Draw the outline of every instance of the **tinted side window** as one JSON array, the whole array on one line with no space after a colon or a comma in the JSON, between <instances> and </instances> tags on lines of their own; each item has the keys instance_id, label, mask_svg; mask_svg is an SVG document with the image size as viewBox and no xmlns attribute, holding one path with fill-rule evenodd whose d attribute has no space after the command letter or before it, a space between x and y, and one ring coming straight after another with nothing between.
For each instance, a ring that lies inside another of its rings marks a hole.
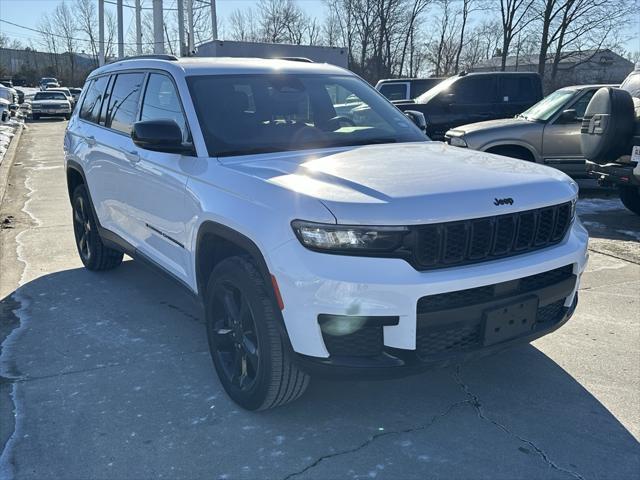
<instances>
[{"instance_id":1,"label":"tinted side window","mask_svg":"<svg viewBox=\"0 0 640 480\"><path fill-rule=\"evenodd\" d=\"M495 102L496 80L495 76L485 75L479 75L463 78L453 84L450 92L454 94L454 102L466 104L483 104Z\"/></svg>"},{"instance_id":2,"label":"tinted side window","mask_svg":"<svg viewBox=\"0 0 640 480\"><path fill-rule=\"evenodd\" d=\"M156 120L174 120L180 127L183 133L183 140L188 141L188 132L184 115L181 106L179 97L174 85L170 78L165 75L152 73L150 74L142 105L141 118L142 121Z\"/></svg>"},{"instance_id":3,"label":"tinted side window","mask_svg":"<svg viewBox=\"0 0 640 480\"><path fill-rule=\"evenodd\" d=\"M577 119L582 119L584 116L587 107L591 99L595 93L595 89L586 93L579 99L569 108L576 109L576 115Z\"/></svg>"},{"instance_id":4,"label":"tinted side window","mask_svg":"<svg viewBox=\"0 0 640 480\"><path fill-rule=\"evenodd\" d=\"M102 102L104 98L105 91L109 78L107 75L93 80L87 87L87 91L80 112L80 118L91 122L98 123Z\"/></svg>"},{"instance_id":5,"label":"tinted side window","mask_svg":"<svg viewBox=\"0 0 640 480\"><path fill-rule=\"evenodd\" d=\"M406 97L406 85L401 83L392 83L388 84L384 84L380 87L380 91L384 96L390 100L404 100Z\"/></svg>"},{"instance_id":6,"label":"tinted side window","mask_svg":"<svg viewBox=\"0 0 640 480\"><path fill-rule=\"evenodd\" d=\"M501 99L506 102L523 102L536 100L536 94L533 83L531 78L527 77L513 76L503 76L501 82L501 86L500 97L504 97Z\"/></svg>"},{"instance_id":7,"label":"tinted side window","mask_svg":"<svg viewBox=\"0 0 640 480\"><path fill-rule=\"evenodd\" d=\"M137 110L142 84L144 77L144 73L125 73L123 74L118 74L111 90L107 112L107 116L106 125L113 129L129 134L136 119Z\"/></svg>"}]
</instances>

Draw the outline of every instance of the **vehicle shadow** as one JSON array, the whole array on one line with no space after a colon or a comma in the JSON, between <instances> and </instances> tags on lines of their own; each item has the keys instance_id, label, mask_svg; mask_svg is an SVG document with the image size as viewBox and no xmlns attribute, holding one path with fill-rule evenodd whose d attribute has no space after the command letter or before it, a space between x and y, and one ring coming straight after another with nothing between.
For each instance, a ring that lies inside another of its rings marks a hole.
<instances>
[{"instance_id":1,"label":"vehicle shadow","mask_svg":"<svg viewBox=\"0 0 640 480\"><path fill-rule=\"evenodd\" d=\"M315 380L304 397L289 405L261 413L244 412L229 401L217 380L207 350L202 313L196 300L171 282L135 262L129 260L114 271L98 274L82 269L72 269L43 276L28 283L1 301L1 324L19 324L2 347L3 374L16 386L13 396L19 428L7 454L19 478L135 478L169 476L173 478L508 478L636 478L640 469L640 445L614 415L566 371L533 346L520 347L461 367L434 370L414 377L379 382Z\"/></svg>"}]
</instances>

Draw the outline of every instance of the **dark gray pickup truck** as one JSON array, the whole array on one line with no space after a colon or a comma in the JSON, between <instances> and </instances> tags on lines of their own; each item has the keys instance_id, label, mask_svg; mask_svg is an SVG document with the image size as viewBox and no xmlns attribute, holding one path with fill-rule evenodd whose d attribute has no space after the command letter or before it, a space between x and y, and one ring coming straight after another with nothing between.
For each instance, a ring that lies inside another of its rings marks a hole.
<instances>
[{"instance_id":1,"label":"dark gray pickup truck","mask_svg":"<svg viewBox=\"0 0 640 480\"><path fill-rule=\"evenodd\" d=\"M542 99L542 86L540 77L537 73L525 72L484 72L480 73L463 73L446 79L412 101L393 103L403 111L410 110L424 113L427 123L427 135L434 140L443 140L447 131L461 125L495 119L510 118L524 111Z\"/></svg>"}]
</instances>

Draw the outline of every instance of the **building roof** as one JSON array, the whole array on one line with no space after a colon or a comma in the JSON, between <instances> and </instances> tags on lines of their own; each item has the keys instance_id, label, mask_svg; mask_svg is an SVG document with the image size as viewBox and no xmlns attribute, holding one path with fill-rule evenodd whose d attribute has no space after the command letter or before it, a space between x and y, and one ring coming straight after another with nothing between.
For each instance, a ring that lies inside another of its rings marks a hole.
<instances>
[{"instance_id":1,"label":"building roof","mask_svg":"<svg viewBox=\"0 0 640 480\"><path fill-rule=\"evenodd\" d=\"M626 62L632 67L632 63L608 49L591 49L593 50L575 51L566 52L559 63L566 68L578 63L593 62L600 63L603 57L610 56L612 61L614 60ZM531 54L515 56L516 55L506 57L506 67L514 67L537 66L539 62L539 55L537 54ZM501 68L501 56L495 56L491 58L481 62L474 67L476 68ZM547 63L553 63L553 53L550 53L547 58Z\"/></svg>"}]
</instances>

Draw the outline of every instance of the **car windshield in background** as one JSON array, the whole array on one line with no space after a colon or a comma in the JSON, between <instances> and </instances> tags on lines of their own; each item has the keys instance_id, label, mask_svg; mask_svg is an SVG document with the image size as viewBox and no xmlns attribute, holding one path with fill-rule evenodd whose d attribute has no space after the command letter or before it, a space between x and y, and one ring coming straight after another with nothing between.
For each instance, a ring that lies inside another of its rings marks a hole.
<instances>
[{"instance_id":1,"label":"car windshield in background","mask_svg":"<svg viewBox=\"0 0 640 480\"><path fill-rule=\"evenodd\" d=\"M424 104L442 92L447 91L451 85L460 77L456 76L452 76L444 80L415 99L416 103Z\"/></svg>"},{"instance_id":2,"label":"car windshield in background","mask_svg":"<svg viewBox=\"0 0 640 480\"><path fill-rule=\"evenodd\" d=\"M534 105L517 117L532 121L546 121L550 118L575 95L575 90L571 89L560 89L549 95Z\"/></svg>"},{"instance_id":3,"label":"car windshield in background","mask_svg":"<svg viewBox=\"0 0 640 480\"><path fill-rule=\"evenodd\" d=\"M40 100L67 100L67 98L64 93L60 92L37 92L34 98L35 101Z\"/></svg>"},{"instance_id":4,"label":"car windshield in background","mask_svg":"<svg viewBox=\"0 0 640 480\"><path fill-rule=\"evenodd\" d=\"M633 97L640 98L640 72L636 73L634 73L628 76L623 83L620 88L627 91Z\"/></svg>"},{"instance_id":5,"label":"car windshield in background","mask_svg":"<svg viewBox=\"0 0 640 480\"><path fill-rule=\"evenodd\" d=\"M371 87L358 78L346 76L280 74L282 75L227 75L186 77L210 156L225 156L367 144L424 141L428 139L412 122Z\"/></svg>"}]
</instances>

